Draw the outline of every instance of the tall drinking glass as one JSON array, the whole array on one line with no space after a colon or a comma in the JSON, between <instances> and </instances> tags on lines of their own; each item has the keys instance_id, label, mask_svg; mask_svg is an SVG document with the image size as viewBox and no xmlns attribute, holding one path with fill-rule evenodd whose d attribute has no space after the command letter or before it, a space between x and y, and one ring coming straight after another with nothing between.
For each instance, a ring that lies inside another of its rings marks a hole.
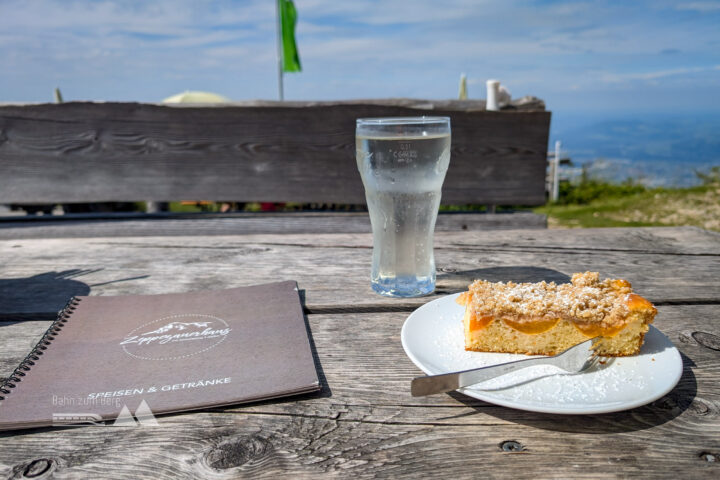
<instances>
[{"instance_id":1,"label":"tall drinking glass","mask_svg":"<svg viewBox=\"0 0 720 480\"><path fill-rule=\"evenodd\" d=\"M371 286L378 294L396 297L411 297L424 295L434 291L436 277L433 250L433 236L441 195L441 188L450 160L451 131L449 117L410 117L406 118L380 118L358 119L356 129L356 160L364 185L373 234L373 248L371 274Z\"/></svg>"}]
</instances>

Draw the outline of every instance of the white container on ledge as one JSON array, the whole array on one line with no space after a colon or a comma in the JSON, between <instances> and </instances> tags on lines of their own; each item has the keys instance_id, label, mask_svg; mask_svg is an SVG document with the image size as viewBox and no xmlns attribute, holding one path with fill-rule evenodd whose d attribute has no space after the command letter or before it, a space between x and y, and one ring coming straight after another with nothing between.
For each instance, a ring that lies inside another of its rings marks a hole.
<instances>
[{"instance_id":1,"label":"white container on ledge","mask_svg":"<svg viewBox=\"0 0 720 480\"><path fill-rule=\"evenodd\" d=\"M492 80L486 80L487 92L486 110L491 111L496 111L501 109L499 108L510 103L511 99L511 95L508 89L501 85L499 80L490 79Z\"/></svg>"}]
</instances>

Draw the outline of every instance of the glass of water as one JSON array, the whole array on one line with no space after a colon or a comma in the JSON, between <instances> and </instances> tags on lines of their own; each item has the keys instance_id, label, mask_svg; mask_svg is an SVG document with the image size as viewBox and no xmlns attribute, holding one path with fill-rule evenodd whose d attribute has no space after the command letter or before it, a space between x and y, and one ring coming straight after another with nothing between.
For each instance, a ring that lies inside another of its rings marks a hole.
<instances>
[{"instance_id":1,"label":"glass of water","mask_svg":"<svg viewBox=\"0 0 720 480\"><path fill-rule=\"evenodd\" d=\"M451 131L449 117L408 117L404 118L378 118L358 119L356 127L356 160L364 185L373 234L373 248L371 274L371 286L378 294L395 297L413 297L428 294L434 290L436 278L433 250L433 235L441 197L441 188L450 160Z\"/></svg>"}]
</instances>

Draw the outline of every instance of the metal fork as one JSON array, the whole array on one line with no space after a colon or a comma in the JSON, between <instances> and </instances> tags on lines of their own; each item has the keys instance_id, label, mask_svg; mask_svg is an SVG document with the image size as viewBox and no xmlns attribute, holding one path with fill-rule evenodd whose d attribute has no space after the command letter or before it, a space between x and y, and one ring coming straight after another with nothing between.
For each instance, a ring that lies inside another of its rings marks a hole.
<instances>
[{"instance_id":1,"label":"metal fork","mask_svg":"<svg viewBox=\"0 0 720 480\"><path fill-rule=\"evenodd\" d=\"M570 373L579 373L587 370L597 363L599 358L592 349L593 342L600 337L596 337L574 346L556 355L548 357L538 357L457 372L413 378L411 385L411 396L422 396L450 391L485 381L505 374L536 365L554 365Z\"/></svg>"}]
</instances>

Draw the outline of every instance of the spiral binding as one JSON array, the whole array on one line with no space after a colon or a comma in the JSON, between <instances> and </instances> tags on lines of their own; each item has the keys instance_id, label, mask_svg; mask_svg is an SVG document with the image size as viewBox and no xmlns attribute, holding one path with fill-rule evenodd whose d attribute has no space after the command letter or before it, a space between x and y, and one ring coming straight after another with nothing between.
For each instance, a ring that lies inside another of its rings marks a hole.
<instances>
[{"instance_id":1,"label":"spiral binding","mask_svg":"<svg viewBox=\"0 0 720 480\"><path fill-rule=\"evenodd\" d=\"M81 300L79 297L72 297L58 314L56 319L46 331L30 353L22 360L17 368L0 385L0 401L4 400L7 395L9 395L26 374L45 351L55 337L69 319L72 314Z\"/></svg>"}]
</instances>

